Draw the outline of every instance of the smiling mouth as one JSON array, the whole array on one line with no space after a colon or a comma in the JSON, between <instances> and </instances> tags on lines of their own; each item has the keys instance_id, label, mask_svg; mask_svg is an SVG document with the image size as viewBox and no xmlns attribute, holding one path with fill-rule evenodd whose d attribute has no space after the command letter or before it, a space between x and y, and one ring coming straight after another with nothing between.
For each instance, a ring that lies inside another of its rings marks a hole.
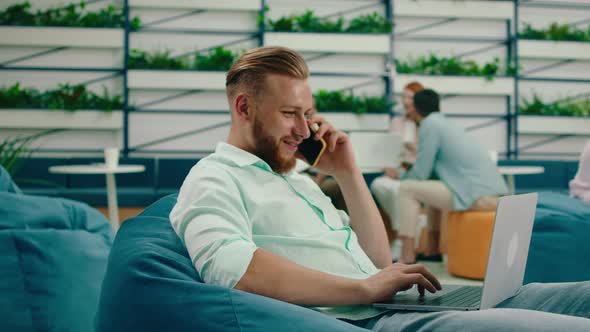
<instances>
[{"instance_id":1,"label":"smiling mouth","mask_svg":"<svg viewBox=\"0 0 590 332\"><path fill-rule=\"evenodd\" d=\"M290 150L295 151L298 149L299 142L293 142L283 141L289 148Z\"/></svg>"}]
</instances>

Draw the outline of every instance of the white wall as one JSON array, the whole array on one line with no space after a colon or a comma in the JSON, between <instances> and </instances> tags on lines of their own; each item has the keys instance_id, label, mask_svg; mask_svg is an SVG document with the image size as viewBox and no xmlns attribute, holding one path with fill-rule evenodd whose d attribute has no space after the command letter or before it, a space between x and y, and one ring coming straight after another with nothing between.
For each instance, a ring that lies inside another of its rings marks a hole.
<instances>
[{"instance_id":1,"label":"white wall","mask_svg":"<svg viewBox=\"0 0 590 332\"><path fill-rule=\"evenodd\" d=\"M143 112L131 112L129 118L129 144L131 148L169 138L173 139L144 147L135 155L150 156L160 155L165 151L176 154L198 155L203 151L212 150L217 141L225 139L229 126L214 127L230 120L224 93L220 90L197 92L146 107ZM495 19L461 19L453 22L397 37L393 45L393 56L402 59L434 51L440 55L450 56L480 49L493 45L498 42L475 42L443 41L445 37L481 39L506 39L507 22ZM383 95L385 88L384 81L378 77L322 76L321 72L385 74L386 54L334 54L315 59L320 53L304 52L313 75L310 80L313 89L339 89L362 84L354 90L356 94ZM130 47L146 50L171 49L175 55L247 38L245 34L214 34L166 33L145 31L130 34ZM161 29L257 32L257 11L217 10L204 12L153 26ZM42 66L99 68L122 67L123 49L75 48L12 64L14 66ZM268 0L269 18L276 18L286 14L301 13L308 7L320 15L328 15L371 4L376 6L343 15L347 18L375 11L384 13L384 6L378 1L304 1ZM123 130L77 130L60 134L42 141L42 149L101 151L103 147L123 144ZM43 89L52 88L61 82L82 82L110 75L110 73L37 71L1 71L0 84L7 86L19 80L23 85ZM471 115L478 114L507 114L507 96L454 95L443 99L442 110L446 113ZM453 117L453 121L468 129L472 135L488 149L506 153L506 121L476 129L472 128L492 121L488 118ZM565 22L577 22L590 17L590 10L566 10L529 8L522 6L520 10L520 23L529 22L541 27L552 21ZM589 84L522 81L519 86L521 96L528 97L535 91L548 100L589 92ZM589 79L590 62L577 62L535 74L536 77L560 77ZM184 92L180 90L157 89L130 89L130 104L139 105ZM186 9L131 8L131 16L140 16L144 24L190 12ZM529 150L533 152L579 152L587 138L579 136L565 139ZM441 18L407 17L396 16L395 29L396 34L442 20ZM0 45L0 62L45 50L50 48ZM500 47L464 57L483 63L498 57L504 62L507 47ZM113 93L121 93L122 78L118 77L88 85L91 90L101 91L103 84ZM544 135L519 135L519 146L523 147L548 138ZM541 59L520 59L524 70L554 62ZM252 38L232 45L228 48L239 51L257 46L257 38ZM33 131L30 130L0 129L0 138ZM32 1L39 8L69 2L58 0ZM0 0L0 9L19 1ZM456 4L461 5L462 1L441 1L437 4ZM187 110L208 111L204 114L182 113ZM216 128L196 134L190 133L211 126ZM88 6L92 8L107 5L102 2ZM434 37L434 40L416 40L416 38ZM513 109L515 100L510 96ZM60 154L75 154L65 151Z\"/></svg>"}]
</instances>

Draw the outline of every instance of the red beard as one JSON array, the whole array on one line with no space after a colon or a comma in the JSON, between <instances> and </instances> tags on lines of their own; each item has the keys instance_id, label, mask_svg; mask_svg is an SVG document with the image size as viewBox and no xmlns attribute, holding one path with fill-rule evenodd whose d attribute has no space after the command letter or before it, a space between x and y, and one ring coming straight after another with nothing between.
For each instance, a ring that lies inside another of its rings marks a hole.
<instances>
[{"instance_id":1,"label":"red beard","mask_svg":"<svg viewBox=\"0 0 590 332\"><path fill-rule=\"evenodd\" d=\"M285 158L281 157L279 147L274 138L265 134L263 123L256 118L254 121L253 131L255 142L255 149L254 154L266 162L274 172L283 174L293 169L296 163L295 155L290 158Z\"/></svg>"}]
</instances>

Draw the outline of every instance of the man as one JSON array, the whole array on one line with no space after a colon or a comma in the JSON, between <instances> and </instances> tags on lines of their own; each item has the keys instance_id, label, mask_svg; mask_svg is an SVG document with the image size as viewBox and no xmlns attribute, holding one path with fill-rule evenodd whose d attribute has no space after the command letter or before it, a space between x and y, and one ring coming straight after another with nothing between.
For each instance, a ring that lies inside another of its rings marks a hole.
<instances>
[{"instance_id":1,"label":"man","mask_svg":"<svg viewBox=\"0 0 590 332\"><path fill-rule=\"evenodd\" d=\"M441 288L437 279L422 265L392 264L383 224L360 171L355 164L349 139L321 117L308 117L312 109L312 94L307 80L308 69L301 55L289 49L277 47L264 47L247 51L233 64L227 75L226 84L232 123L227 143L219 143L215 152L193 167L180 190L177 203L170 215L172 225L185 244L198 273L205 282L258 294L301 305L313 307L335 318L344 319L363 326L396 325L418 320L441 318L440 328L460 321L477 327L493 318L491 314L480 313L477 324L464 313L410 315L385 313L368 305L417 284L420 291L434 292ZM300 142L311 134L308 128L310 122L318 123L319 129L314 135L315 140L323 137L329 145L318 166L319 170L334 177L342 189L351 217L337 210L311 179L292 171ZM556 322L572 330L590 327L590 321L580 318L533 312L538 318L532 325L519 323L516 314L505 310L497 310L498 314L509 316L496 326L539 327L539 321L555 327ZM579 296L580 292L590 293L590 285L576 284L577 293L570 291L571 295ZM572 309L587 314L590 310L585 303ZM541 300L527 304L545 303Z\"/></svg>"},{"instance_id":2,"label":"man","mask_svg":"<svg viewBox=\"0 0 590 332\"><path fill-rule=\"evenodd\" d=\"M428 206L428 233L433 244L438 238L438 222L445 211L480 210L495 210L498 196L507 193L507 188L488 152L479 144L469 137L463 129L448 121L439 111L439 95L429 88L414 94L414 108L408 110L407 116L419 126L419 141L416 161L410 170L400 175L395 169L390 169L387 175L392 178L401 180L398 196L399 233L402 244L400 262L408 264L416 261L414 234L419 218L421 204ZM441 180L428 180L434 175Z\"/></svg>"}]
</instances>

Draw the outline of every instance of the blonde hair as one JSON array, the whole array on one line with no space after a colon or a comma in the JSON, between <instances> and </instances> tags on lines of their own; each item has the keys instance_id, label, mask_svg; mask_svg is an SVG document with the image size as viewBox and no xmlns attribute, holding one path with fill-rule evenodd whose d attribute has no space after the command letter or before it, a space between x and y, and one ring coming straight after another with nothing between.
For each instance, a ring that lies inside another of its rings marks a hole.
<instances>
[{"instance_id":1,"label":"blonde hair","mask_svg":"<svg viewBox=\"0 0 590 332\"><path fill-rule=\"evenodd\" d=\"M249 50L240 56L233 64L227 73L226 78L226 95L231 99L239 90L251 92L256 97L262 89L265 78L270 74L276 74L283 75L299 79L306 79L309 75L309 70L303 57L297 52L291 49L284 47L267 46L256 48Z\"/></svg>"}]
</instances>

